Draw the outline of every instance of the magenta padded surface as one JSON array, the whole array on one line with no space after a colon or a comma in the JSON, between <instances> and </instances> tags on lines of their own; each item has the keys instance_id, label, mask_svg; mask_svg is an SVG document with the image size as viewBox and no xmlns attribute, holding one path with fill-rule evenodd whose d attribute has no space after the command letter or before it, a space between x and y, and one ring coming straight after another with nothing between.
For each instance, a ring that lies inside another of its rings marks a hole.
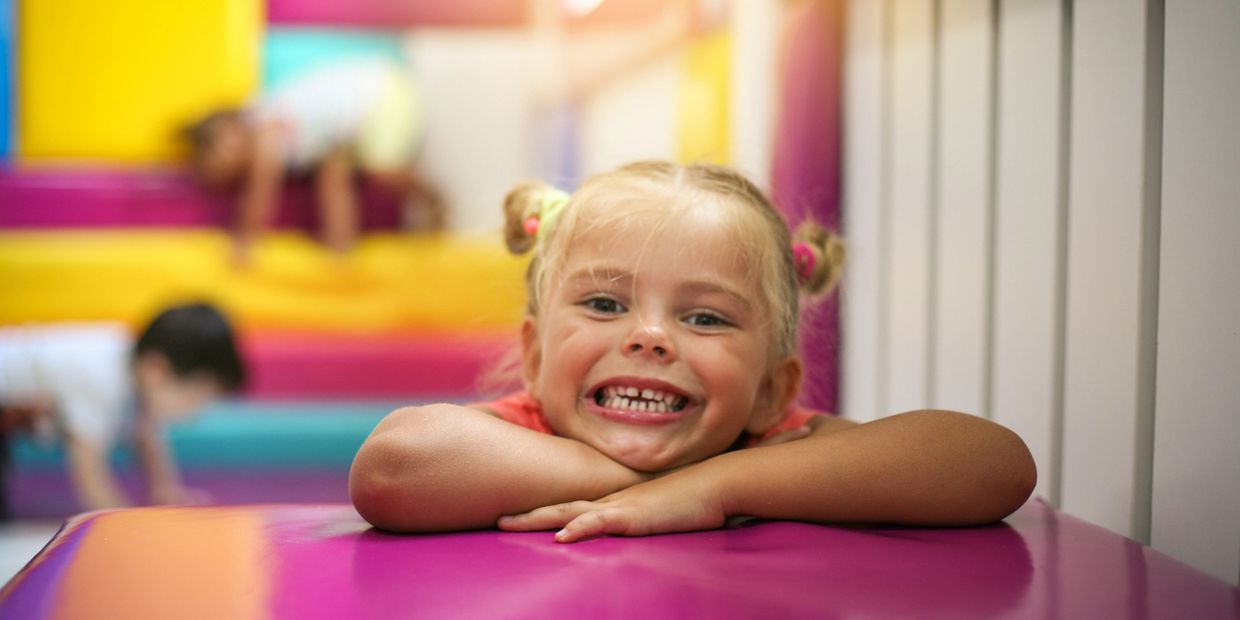
<instances>
[{"instance_id":1,"label":"magenta padded surface","mask_svg":"<svg viewBox=\"0 0 1240 620\"><path fill-rule=\"evenodd\" d=\"M1003 617L1026 618L1230 618L1240 610L1240 591L1134 542L1054 511L1036 499L1000 525L967 529L838 528L791 522L756 522L734 529L640 538L600 538L570 545L555 544L550 533L467 532L431 535L391 535L371 530L348 505L276 505L205 508L148 508L85 514L68 522L52 543L0 592L0 617L219 617L222 613L277 618L413 617L456 618L920 618Z\"/></svg>"},{"instance_id":2,"label":"magenta padded surface","mask_svg":"<svg viewBox=\"0 0 1240 620\"><path fill-rule=\"evenodd\" d=\"M268 22L274 24L307 24L329 26L349 25L402 27L423 26L514 27L521 25L525 17L526 3L520 0L455 0L451 2L437 1L381 0L353 0L346 2L331 0L267 0Z\"/></svg>"},{"instance_id":3,"label":"magenta padded surface","mask_svg":"<svg viewBox=\"0 0 1240 620\"><path fill-rule=\"evenodd\" d=\"M772 170L772 199L793 227L807 219L840 232L841 174L841 76L843 45L842 2L813 2L799 5L786 13L781 51L780 92ZM840 341L838 295L831 295L801 314L801 353L805 366L806 387L799 401L806 406L823 411L839 412L838 386ZM848 240L848 230L842 230L844 239Z\"/></svg>"},{"instance_id":4,"label":"magenta padded surface","mask_svg":"<svg viewBox=\"0 0 1240 620\"><path fill-rule=\"evenodd\" d=\"M227 227L233 220L233 202L229 197L209 194L196 186L185 171L177 169L147 168L119 169L95 168L42 168L20 169L0 166L0 229L192 227ZM311 188L306 180L287 183L274 223L276 227L314 230L317 220ZM400 224L399 203L375 187L363 186L361 197L361 223L364 230L395 230Z\"/></svg>"},{"instance_id":5,"label":"magenta padded surface","mask_svg":"<svg viewBox=\"0 0 1240 620\"><path fill-rule=\"evenodd\" d=\"M434 333L366 336L310 334L256 334L246 338L244 349L250 372L246 396L257 398L352 398L453 397L468 398L477 395L479 379L495 368L506 352L516 344L511 335L439 335Z\"/></svg>"}]
</instances>

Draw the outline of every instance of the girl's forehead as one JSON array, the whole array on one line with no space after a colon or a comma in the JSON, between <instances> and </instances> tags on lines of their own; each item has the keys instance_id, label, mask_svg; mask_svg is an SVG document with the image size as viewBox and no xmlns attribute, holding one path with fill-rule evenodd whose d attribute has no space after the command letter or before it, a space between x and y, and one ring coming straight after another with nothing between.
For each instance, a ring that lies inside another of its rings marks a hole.
<instances>
[{"instance_id":1,"label":"girl's forehead","mask_svg":"<svg viewBox=\"0 0 1240 620\"><path fill-rule=\"evenodd\" d=\"M742 229L731 215L718 208L699 208L691 206L674 209L635 209L620 217L593 221L575 230L565 249L563 267L571 271L586 265L603 264L635 273L648 271L691 270L716 276L750 280L752 255Z\"/></svg>"}]
</instances>

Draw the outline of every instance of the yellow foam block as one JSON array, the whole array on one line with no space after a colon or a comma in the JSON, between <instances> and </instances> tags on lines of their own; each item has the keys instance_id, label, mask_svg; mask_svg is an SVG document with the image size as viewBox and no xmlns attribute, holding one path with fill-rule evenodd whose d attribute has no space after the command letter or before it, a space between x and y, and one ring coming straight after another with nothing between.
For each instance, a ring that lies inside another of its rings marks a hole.
<instances>
[{"instance_id":1,"label":"yellow foam block","mask_svg":"<svg viewBox=\"0 0 1240 620\"><path fill-rule=\"evenodd\" d=\"M508 255L498 235L474 236L413 237L394 234L367 236L351 254L338 256L305 238L291 233L270 235L259 242L247 267L236 267L232 261L230 238L217 231L102 231L0 232L0 324L68 320L120 320L137 327L167 303L205 298L223 306L243 328L309 330L333 333L386 333L425 329L464 332L516 330L524 305L523 275L526 261Z\"/></svg>"},{"instance_id":2,"label":"yellow foam block","mask_svg":"<svg viewBox=\"0 0 1240 620\"><path fill-rule=\"evenodd\" d=\"M163 0L41 0L22 2L18 17L17 58L19 63L17 93L19 102L17 155L25 159L80 158L142 162L170 160L180 152L176 129L215 106L243 103L255 90L259 71L259 53L265 9L264 0L195 0L189 3Z\"/></svg>"},{"instance_id":3,"label":"yellow foam block","mask_svg":"<svg viewBox=\"0 0 1240 620\"><path fill-rule=\"evenodd\" d=\"M690 44L684 55L678 97L678 156L681 162L705 162L728 164L730 156L730 132L729 127L730 105L731 36L725 31L702 37Z\"/></svg>"}]
</instances>

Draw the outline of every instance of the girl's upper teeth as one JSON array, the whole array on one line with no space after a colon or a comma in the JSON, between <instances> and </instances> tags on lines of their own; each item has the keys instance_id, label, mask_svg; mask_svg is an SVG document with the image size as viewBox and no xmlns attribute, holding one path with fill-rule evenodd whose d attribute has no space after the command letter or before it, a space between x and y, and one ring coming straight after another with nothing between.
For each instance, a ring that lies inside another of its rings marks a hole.
<instances>
[{"instance_id":1,"label":"girl's upper teeth","mask_svg":"<svg viewBox=\"0 0 1240 620\"><path fill-rule=\"evenodd\" d=\"M634 386L607 386L603 391L607 405L613 407L655 412L665 412L672 408L680 397L663 391L649 388L641 389Z\"/></svg>"},{"instance_id":2,"label":"girl's upper teeth","mask_svg":"<svg viewBox=\"0 0 1240 620\"><path fill-rule=\"evenodd\" d=\"M667 394L659 390L654 390L649 388L641 389L631 386L616 386L606 388L606 394L609 396L622 396L630 398L641 398L645 400L665 401L674 400L675 396Z\"/></svg>"}]
</instances>

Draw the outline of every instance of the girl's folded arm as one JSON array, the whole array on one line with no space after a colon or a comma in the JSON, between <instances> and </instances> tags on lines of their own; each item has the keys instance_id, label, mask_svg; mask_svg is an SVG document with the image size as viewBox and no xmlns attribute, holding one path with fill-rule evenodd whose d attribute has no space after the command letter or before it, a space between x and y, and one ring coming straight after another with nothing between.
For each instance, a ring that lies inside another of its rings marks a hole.
<instances>
[{"instance_id":1,"label":"girl's folded arm","mask_svg":"<svg viewBox=\"0 0 1240 620\"><path fill-rule=\"evenodd\" d=\"M998 521L1017 509L1030 495L1036 482L1036 468L1027 447L1016 434L997 424L966 414L944 411L914 411L858 425L831 419L824 420L811 436L801 440L724 454L684 470L683 474L704 476L716 483L725 514L833 523L879 523L940 526L978 525Z\"/></svg>"},{"instance_id":2,"label":"girl's folded arm","mask_svg":"<svg viewBox=\"0 0 1240 620\"><path fill-rule=\"evenodd\" d=\"M387 416L365 441L356 456L350 472L349 489L354 506L365 519L377 527L397 531L441 531L492 527L500 515L522 512L553 503L596 498L648 479L649 475L629 470L580 441L537 433L476 410L454 405L441 404L400 409Z\"/></svg>"}]
</instances>

